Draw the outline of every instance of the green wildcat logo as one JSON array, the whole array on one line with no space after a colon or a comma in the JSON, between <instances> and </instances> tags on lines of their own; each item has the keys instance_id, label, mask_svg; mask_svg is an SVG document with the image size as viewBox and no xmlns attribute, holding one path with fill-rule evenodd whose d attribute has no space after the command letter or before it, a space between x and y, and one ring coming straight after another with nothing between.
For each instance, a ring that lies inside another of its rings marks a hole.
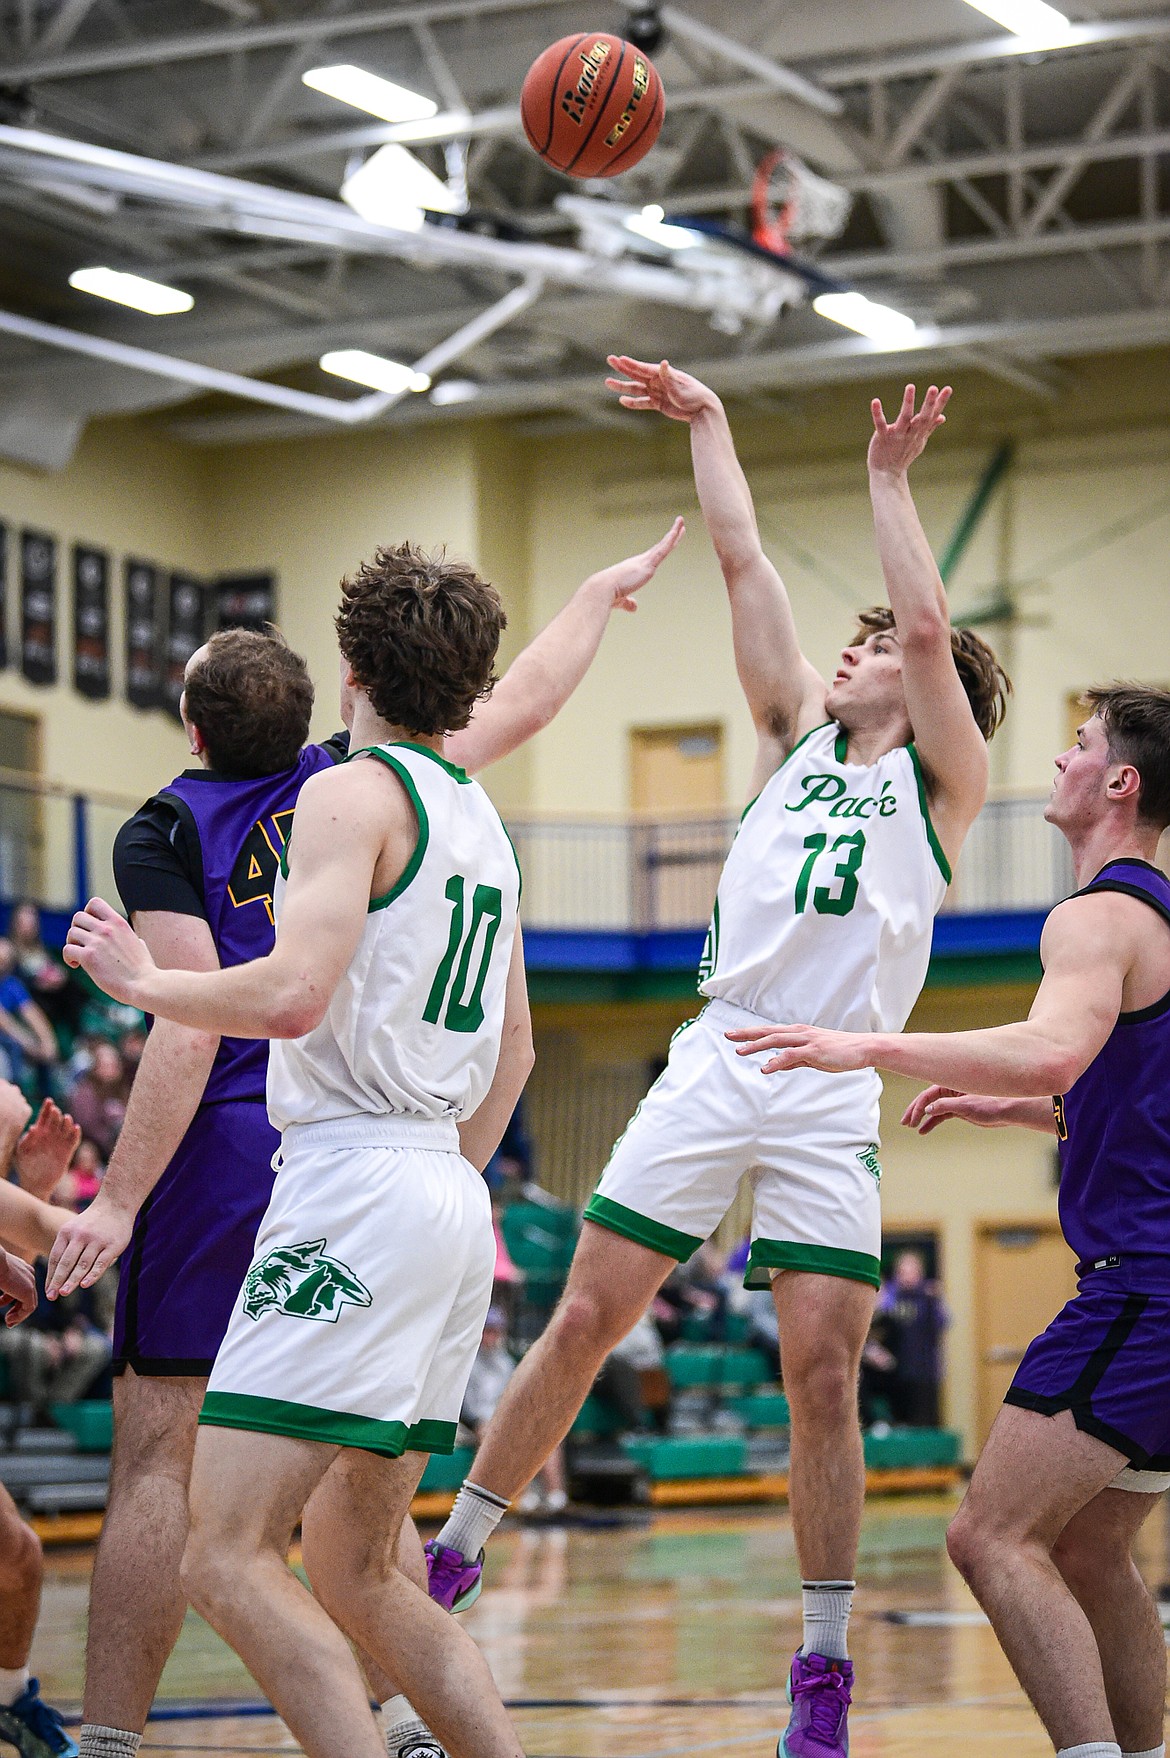
<instances>
[{"instance_id":1,"label":"green wildcat logo","mask_svg":"<svg viewBox=\"0 0 1170 1758\"><path fill-rule=\"evenodd\" d=\"M873 1178L880 1185L882 1174L882 1168L878 1157L879 1147L878 1143L871 1143L868 1147L859 1152L856 1156L862 1166Z\"/></svg>"},{"instance_id":2,"label":"green wildcat logo","mask_svg":"<svg viewBox=\"0 0 1170 1758\"><path fill-rule=\"evenodd\" d=\"M370 1292L345 1264L324 1254L325 1238L287 1248L276 1248L252 1266L246 1276L243 1291L243 1310L253 1321L268 1311L335 1324L343 1305L369 1306L373 1300Z\"/></svg>"}]
</instances>

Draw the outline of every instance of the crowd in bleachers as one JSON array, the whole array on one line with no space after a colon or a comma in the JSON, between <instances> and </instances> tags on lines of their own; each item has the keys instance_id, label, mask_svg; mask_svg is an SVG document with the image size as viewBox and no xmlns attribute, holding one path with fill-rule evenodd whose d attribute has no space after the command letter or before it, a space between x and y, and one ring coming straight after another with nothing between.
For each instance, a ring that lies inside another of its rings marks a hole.
<instances>
[{"instance_id":1,"label":"crowd in bleachers","mask_svg":"<svg viewBox=\"0 0 1170 1758\"><path fill-rule=\"evenodd\" d=\"M145 1042L145 1023L140 1013L112 1002L82 973L68 968L58 951L44 944L37 905L21 901L11 910L6 937L0 938L0 1080L12 1083L24 1096L31 1116L45 1099L55 1101L81 1132L69 1170L50 1190L29 1179L18 1163L11 1175L56 1205L80 1211L96 1196L123 1122L130 1088ZM96 1286L50 1303L44 1296L44 1262L36 1266L39 1300L36 1312L19 1328L0 1328L0 1368L4 1396L23 1422L49 1420L53 1406L108 1395L116 1269L107 1273Z\"/></svg>"}]
</instances>

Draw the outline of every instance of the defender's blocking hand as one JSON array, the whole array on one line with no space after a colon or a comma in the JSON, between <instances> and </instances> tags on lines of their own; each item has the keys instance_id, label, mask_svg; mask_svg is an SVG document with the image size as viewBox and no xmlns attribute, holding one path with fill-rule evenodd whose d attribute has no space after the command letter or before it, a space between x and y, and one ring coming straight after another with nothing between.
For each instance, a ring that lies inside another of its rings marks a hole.
<instances>
[{"instance_id":1,"label":"defender's blocking hand","mask_svg":"<svg viewBox=\"0 0 1170 1758\"><path fill-rule=\"evenodd\" d=\"M778 1027L764 1026L731 1030L724 1035L738 1046L737 1055L746 1056L773 1049L776 1053L760 1070L767 1074L805 1067L830 1072L849 1072L873 1065L868 1038L861 1034L802 1025Z\"/></svg>"},{"instance_id":2,"label":"defender's blocking hand","mask_svg":"<svg viewBox=\"0 0 1170 1758\"><path fill-rule=\"evenodd\" d=\"M1000 1098L985 1095L965 1093L936 1084L929 1087L915 1097L906 1109L901 1120L903 1125L925 1136L948 1119L959 1119L981 1127L997 1128L1004 1123L1005 1102Z\"/></svg>"},{"instance_id":3,"label":"defender's blocking hand","mask_svg":"<svg viewBox=\"0 0 1170 1758\"><path fill-rule=\"evenodd\" d=\"M66 964L84 969L99 987L115 1000L125 1004L138 1005L138 986L156 967L145 944L121 915L102 899L93 897L84 909L75 913L63 951Z\"/></svg>"},{"instance_id":4,"label":"defender's blocking hand","mask_svg":"<svg viewBox=\"0 0 1170 1758\"><path fill-rule=\"evenodd\" d=\"M5 1313L5 1323L10 1328L22 1322L29 1317L36 1308L37 1296L35 1277L29 1266L7 1251L0 1249L0 1295L11 1303Z\"/></svg>"},{"instance_id":5,"label":"defender's blocking hand","mask_svg":"<svg viewBox=\"0 0 1170 1758\"><path fill-rule=\"evenodd\" d=\"M612 608L630 612L636 611L637 605L633 595L653 578L659 567L685 534L686 526L680 515L674 521L669 531L655 544L645 551L598 571L585 583L606 597Z\"/></svg>"},{"instance_id":6,"label":"defender's blocking hand","mask_svg":"<svg viewBox=\"0 0 1170 1758\"><path fill-rule=\"evenodd\" d=\"M45 1099L36 1120L17 1145L14 1158L18 1180L22 1188L43 1200L48 1200L68 1169L81 1139L82 1129L50 1099Z\"/></svg>"},{"instance_id":7,"label":"defender's blocking hand","mask_svg":"<svg viewBox=\"0 0 1170 1758\"><path fill-rule=\"evenodd\" d=\"M670 418L690 423L705 412L720 407L719 400L713 391L697 379L672 367L664 360L655 365L627 356L607 356L609 365L622 377L606 378L606 387L619 393L619 400L623 407L638 410L654 410Z\"/></svg>"},{"instance_id":8,"label":"defender's blocking hand","mask_svg":"<svg viewBox=\"0 0 1170 1758\"><path fill-rule=\"evenodd\" d=\"M904 473L923 451L931 434L945 422L945 409L952 396L952 388L931 386L924 397L921 409L915 412L916 392L913 384L906 386L900 410L893 423L887 423L880 399L871 402L874 431L868 450L868 467L872 472L899 475Z\"/></svg>"}]
</instances>

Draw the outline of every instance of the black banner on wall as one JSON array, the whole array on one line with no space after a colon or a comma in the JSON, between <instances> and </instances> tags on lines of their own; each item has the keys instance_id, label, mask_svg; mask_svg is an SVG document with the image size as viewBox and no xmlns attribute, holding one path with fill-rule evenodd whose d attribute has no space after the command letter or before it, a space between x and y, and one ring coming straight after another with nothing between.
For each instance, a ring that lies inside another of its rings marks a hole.
<instances>
[{"instance_id":1,"label":"black banner on wall","mask_svg":"<svg viewBox=\"0 0 1170 1758\"><path fill-rule=\"evenodd\" d=\"M0 524L0 670L8 665L7 623L9 548L9 534L7 526Z\"/></svg>"},{"instance_id":2,"label":"black banner on wall","mask_svg":"<svg viewBox=\"0 0 1170 1758\"><path fill-rule=\"evenodd\" d=\"M56 647L56 540L44 534L26 530L21 535L21 671L29 681L39 686L55 683L57 674Z\"/></svg>"},{"instance_id":3,"label":"black banner on wall","mask_svg":"<svg viewBox=\"0 0 1170 1758\"><path fill-rule=\"evenodd\" d=\"M164 693L165 705L178 717L185 668L190 656L204 643L207 614L207 590L201 582L188 574L172 573L170 577L166 675Z\"/></svg>"},{"instance_id":4,"label":"black banner on wall","mask_svg":"<svg viewBox=\"0 0 1170 1758\"><path fill-rule=\"evenodd\" d=\"M220 576L215 589L217 604L216 626L220 629L240 627L261 631L276 619L276 580L273 574L258 573L243 575Z\"/></svg>"},{"instance_id":5,"label":"black banner on wall","mask_svg":"<svg viewBox=\"0 0 1170 1758\"><path fill-rule=\"evenodd\" d=\"M79 694L94 700L107 699L110 693L109 609L109 555L104 551L81 545L73 545L73 564L74 686Z\"/></svg>"},{"instance_id":6,"label":"black banner on wall","mask_svg":"<svg viewBox=\"0 0 1170 1758\"><path fill-rule=\"evenodd\" d=\"M158 707L162 699L162 662L161 597L158 569L149 564L132 560L125 562L126 698L138 708Z\"/></svg>"}]
</instances>

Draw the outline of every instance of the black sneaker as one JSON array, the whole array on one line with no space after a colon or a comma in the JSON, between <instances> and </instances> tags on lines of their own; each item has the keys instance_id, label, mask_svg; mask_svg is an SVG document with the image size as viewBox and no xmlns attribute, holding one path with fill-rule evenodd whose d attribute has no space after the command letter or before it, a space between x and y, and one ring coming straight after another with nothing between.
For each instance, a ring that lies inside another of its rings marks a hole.
<instances>
[{"instance_id":1,"label":"black sneaker","mask_svg":"<svg viewBox=\"0 0 1170 1758\"><path fill-rule=\"evenodd\" d=\"M0 1739L17 1748L24 1758L78 1758L79 1748L64 1728L60 1713L45 1703L39 1695L39 1680L32 1678L24 1691L10 1706L0 1707Z\"/></svg>"}]
</instances>

